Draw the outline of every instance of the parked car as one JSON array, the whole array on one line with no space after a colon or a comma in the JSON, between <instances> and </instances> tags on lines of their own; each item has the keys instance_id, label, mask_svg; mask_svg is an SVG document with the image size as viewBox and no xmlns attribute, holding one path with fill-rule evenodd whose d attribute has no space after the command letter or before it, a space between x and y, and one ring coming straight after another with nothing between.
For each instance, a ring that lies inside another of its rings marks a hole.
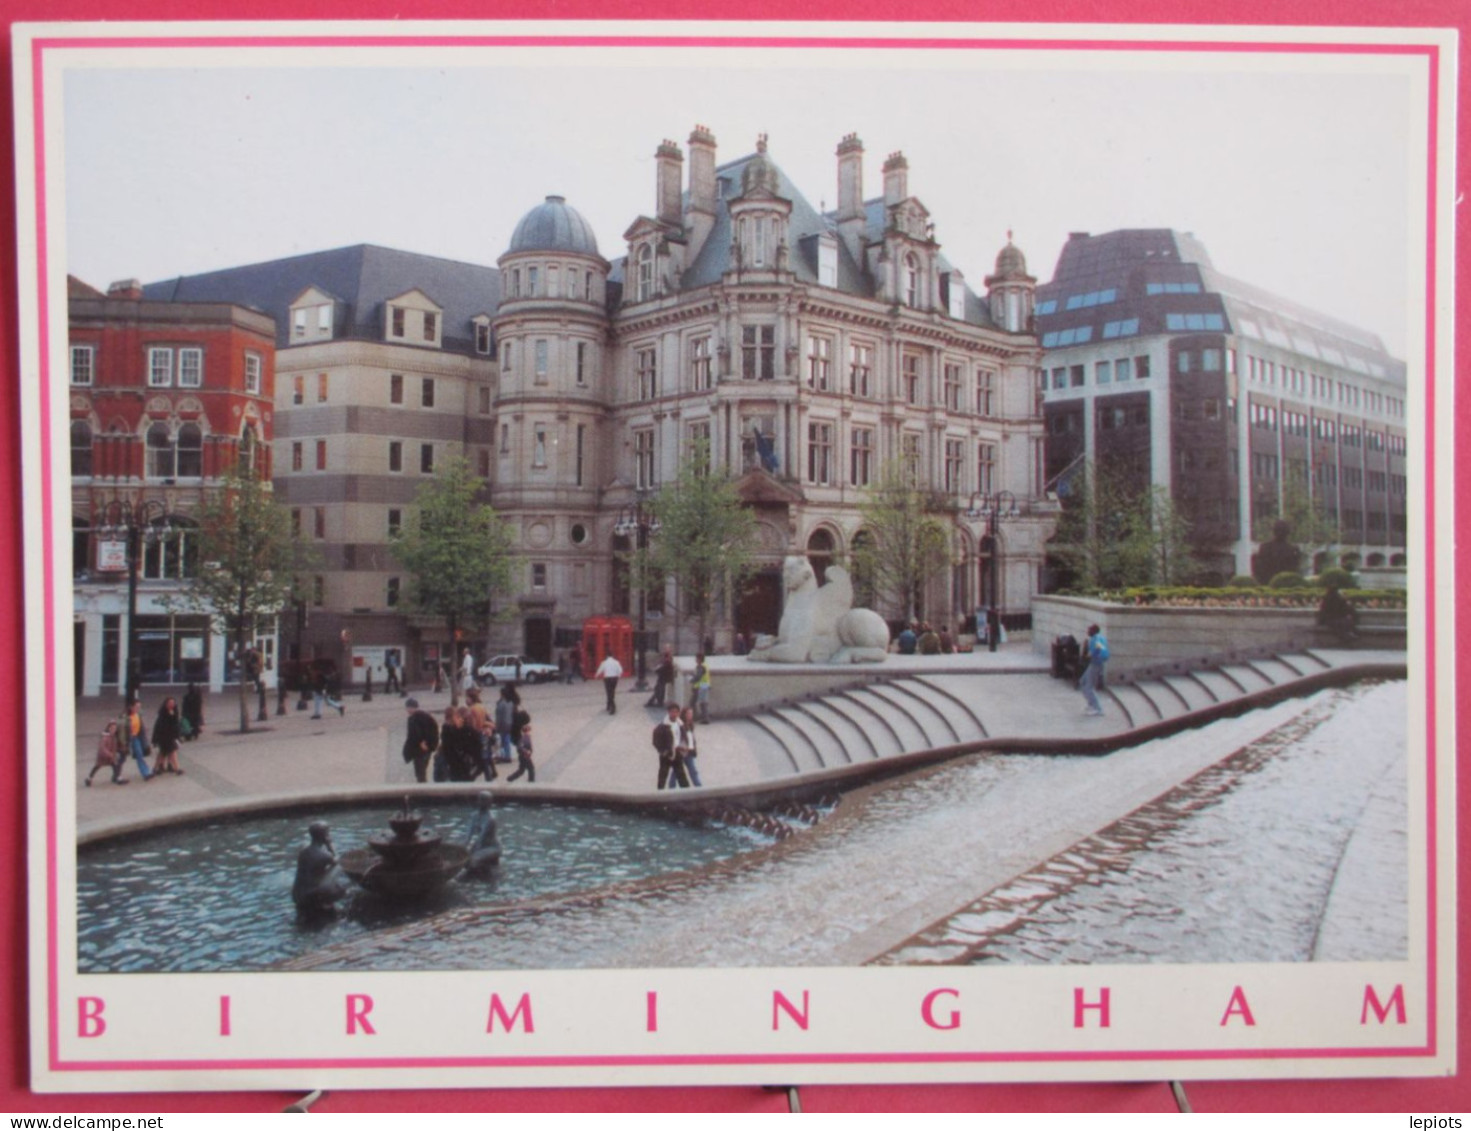
<instances>
[{"instance_id":1,"label":"parked car","mask_svg":"<svg viewBox=\"0 0 1471 1131\"><path fill-rule=\"evenodd\" d=\"M502 681L536 683L556 680L560 674L558 667L554 664L533 661L524 656L510 654L493 657L480 667L477 674L481 683L485 685L494 685Z\"/></svg>"}]
</instances>

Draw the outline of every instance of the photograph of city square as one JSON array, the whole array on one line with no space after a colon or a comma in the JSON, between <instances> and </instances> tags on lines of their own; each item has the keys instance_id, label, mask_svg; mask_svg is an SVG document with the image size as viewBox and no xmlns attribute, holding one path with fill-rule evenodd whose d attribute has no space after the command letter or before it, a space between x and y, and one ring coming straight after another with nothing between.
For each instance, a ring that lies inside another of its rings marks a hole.
<instances>
[{"instance_id":1,"label":"photograph of city square","mask_svg":"<svg viewBox=\"0 0 1471 1131\"><path fill-rule=\"evenodd\" d=\"M78 975L668 969L1397 964L1416 962L1425 931L1423 608L1425 506L1424 169L1415 165L1419 96L1401 73L1213 59L1147 67L1078 58L781 57L747 50L597 63L530 50L513 65L413 57L340 66L244 63L80 69L65 82L64 346L54 418L54 546L70 563L61 786L75 826L74 961Z\"/></svg>"}]
</instances>

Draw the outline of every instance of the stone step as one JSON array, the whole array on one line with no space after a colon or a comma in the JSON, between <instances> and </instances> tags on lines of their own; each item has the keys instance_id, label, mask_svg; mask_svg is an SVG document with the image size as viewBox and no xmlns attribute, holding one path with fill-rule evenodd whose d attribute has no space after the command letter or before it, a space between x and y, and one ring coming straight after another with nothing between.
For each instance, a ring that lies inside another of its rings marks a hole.
<instances>
[{"instance_id":1,"label":"stone step","mask_svg":"<svg viewBox=\"0 0 1471 1131\"><path fill-rule=\"evenodd\" d=\"M1162 676L1158 682L1169 688L1182 702L1188 711L1201 710L1215 705L1218 701L1214 694L1204 685L1187 674Z\"/></svg>"},{"instance_id":2,"label":"stone step","mask_svg":"<svg viewBox=\"0 0 1471 1131\"><path fill-rule=\"evenodd\" d=\"M876 695L887 700L898 710L906 714L920 727L923 737L919 745L907 749L930 749L951 745L956 741L955 732L944 715L921 696L923 690L905 686L909 681L901 680L891 684L875 684L869 689Z\"/></svg>"},{"instance_id":3,"label":"stone step","mask_svg":"<svg viewBox=\"0 0 1471 1131\"><path fill-rule=\"evenodd\" d=\"M1242 693L1241 689L1224 674L1216 669L1204 669L1192 673L1194 678L1212 692L1219 702L1227 702L1240 697Z\"/></svg>"},{"instance_id":4,"label":"stone step","mask_svg":"<svg viewBox=\"0 0 1471 1131\"><path fill-rule=\"evenodd\" d=\"M728 726L739 736L751 754L762 778L780 777L794 772L797 767L797 760L779 737L769 727L763 726L755 716L722 720L721 727Z\"/></svg>"},{"instance_id":5,"label":"stone step","mask_svg":"<svg viewBox=\"0 0 1471 1131\"><path fill-rule=\"evenodd\" d=\"M888 696L881 692L882 684L875 684L868 687L844 693L844 697L861 705L872 714L880 718L893 734L896 748L893 752L898 753L929 748L932 744L928 740L925 730L907 711L903 710Z\"/></svg>"},{"instance_id":6,"label":"stone step","mask_svg":"<svg viewBox=\"0 0 1471 1131\"><path fill-rule=\"evenodd\" d=\"M816 760L817 768L830 768L849 764L849 758L840 741L811 715L801 710L796 704L771 708L767 713L778 717L802 735Z\"/></svg>"},{"instance_id":7,"label":"stone step","mask_svg":"<svg viewBox=\"0 0 1471 1131\"><path fill-rule=\"evenodd\" d=\"M984 681L977 676L948 678L924 676L914 678L914 682L922 687L932 703L947 716L962 743L990 737L983 721L979 700Z\"/></svg>"},{"instance_id":8,"label":"stone step","mask_svg":"<svg viewBox=\"0 0 1471 1131\"><path fill-rule=\"evenodd\" d=\"M1137 682L1134 686L1152 702L1161 720L1171 720L1187 713L1191 708L1188 700L1167 681L1160 679L1150 679Z\"/></svg>"},{"instance_id":9,"label":"stone step","mask_svg":"<svg viewBox=\"0 0 1471 1131\"><path fill-rule=\"evenodd\" d=\"M1274 685L1270 679L1252 665L1240 661L1221 665L1218 670L1240 688L1240 694L1247 694L1269 689Z\"/></svg>"},{"instance_id":10,"label":"stone step","mask_svg":"<svg viewBox=\"0 0 1471 1131\"><path fill-rule=\"evenodd\" d=\"M905 752L904 731L895 726L897 715L889 705L871 696L865 697L857 691L846 691L827 696L825 701L833 710L842 714L866 734L872 743L877 758Z\"/></svg>"},{"instance_id":11,"label":"stone step","mask_svg":"<svg viewBox=\"0 0 1471 1131\"><path fill-rule=\"evenodd\" d=\"M1253 659L1248 664L1270 681L1273 686L1280 686L1300 678L1300 672L1289 664L1274 656Z\"/></svg>"},{"instance_id":12,"label":"stone step","mask_svg":"<svg viewBox=\"0 0 1471 1131\"><path fill-rule=\"evenodd\" d=\"M1110 703L1123 714L1127 725L1132 728L1148 725L1160 721L1162 715L1151 698L1134 684L1115 681L1106 684L1100 699L1106 706Z\"/></svg>"},{"instance_id":13,"label":"stone step","mask_svg":"<svg viewBox=\"0 0 1471 1131\"><path fill-rule=\"evenodd\" d=\"M794 709L808 715L828 732L841 750L847 762L867 761L877 756L863 729L827 704L826 699L814 699L792 704Z\"/></svg>"},{"instance_id":14,"label":"stone step","mask_svg":"<svg viewBox=\"0 0 1471 1131\"><path fill-rule=\"evenodd\" d=\"M822 769L822 764L818 752L806 735L775 712L766 711L749 717L751 722L762 729L773 743L784 752L789 762L789 772L799 773Z\"/></svg>"}]
</instances>

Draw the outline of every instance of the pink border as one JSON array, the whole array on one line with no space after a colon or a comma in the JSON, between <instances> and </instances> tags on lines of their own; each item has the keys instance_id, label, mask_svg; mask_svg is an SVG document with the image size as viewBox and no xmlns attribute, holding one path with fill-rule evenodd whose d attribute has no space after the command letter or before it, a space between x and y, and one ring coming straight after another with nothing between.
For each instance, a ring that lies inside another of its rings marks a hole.
<instances>
[{"instance_id":1,"label":"pink border","mask_svg":"<svg viewBox=\"0 0 1471 1131\"><path fill-rule=\"evenodd\" d=\"M290 1068L421 1068L1248 1061L1435 1056L1437 1050L1437 864L1436 745L1435 468L1437 170L1438 169L1440 46L1432 44L1273 43L1240 41L734 37L724 39L697 36L193 36L36 39L32 44L33 143L35 161L42 521L43 532L43 646L48 676L56 669L49 350L46 346L49 306L43 54L51 49L280 47L654 47L873 48L1305 54L1307 55L1425 56L1428 72L1425 411L1426 561L1425 673L1426 673L1427 776L1427 1043L1422 1047L997 1052L1000 1053L711 1054L698 1056L546 1056L544 1057L258 1059L258 1060L62 1060L59 1051L57 744L55 680L48 678L45 691L46 747L47 967L48 1067L53 1071L221 1071Z\"/></svg>"}]
</instances>

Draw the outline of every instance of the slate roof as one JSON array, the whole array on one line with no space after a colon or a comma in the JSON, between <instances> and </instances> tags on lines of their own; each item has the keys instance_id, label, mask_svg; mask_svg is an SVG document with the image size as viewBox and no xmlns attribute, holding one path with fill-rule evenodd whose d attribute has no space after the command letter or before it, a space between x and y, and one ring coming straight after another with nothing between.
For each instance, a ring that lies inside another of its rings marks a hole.
<instances>
[{"instance_id":1,"label":"slate roof","mask_svg":"<svg viewBox=\"0 0 1471 1131\"><path fill-rule=\"evenodd\" d=\"M443 307L442 345L446 351L474 354L473 317L495 312L501 297L500 272L495 268L365 244L361 244L151 283L144 286L144 298L156 300L230 302L255 308L276 318L278 349L290 345L289 304L310 286L336 297L343 305L335 332L338 338L383 341L383 304L416 287Z\"/></svg>"}]
</instances>

